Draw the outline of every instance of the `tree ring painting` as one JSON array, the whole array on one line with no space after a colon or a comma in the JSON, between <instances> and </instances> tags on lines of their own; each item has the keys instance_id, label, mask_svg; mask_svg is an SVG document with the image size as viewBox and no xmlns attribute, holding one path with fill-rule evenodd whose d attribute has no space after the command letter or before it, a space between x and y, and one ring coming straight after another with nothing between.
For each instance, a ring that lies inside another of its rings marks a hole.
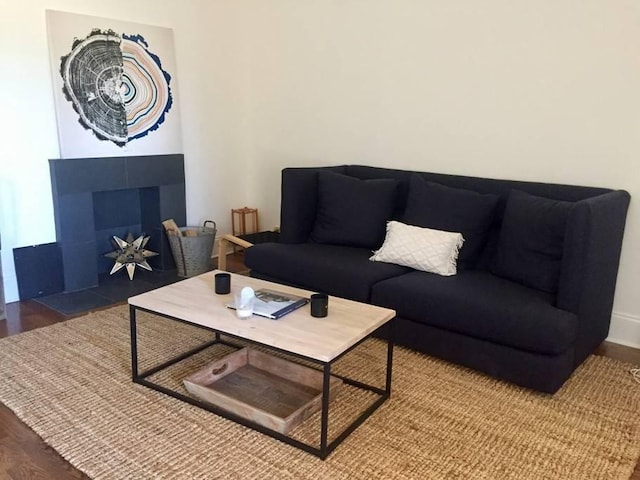
<instances>
[{"instance_id":1,"label":"tree ring painting","mask_svg":"<svg viewBox=\"0 0 640 480\"><path fill-rule=\"evenodd\" d=\"M48 10L47 17L61 158L96 156L180 153L182 149L176 94L175 66L172 31L168 29Z\"/></svg>"}]
</instances>

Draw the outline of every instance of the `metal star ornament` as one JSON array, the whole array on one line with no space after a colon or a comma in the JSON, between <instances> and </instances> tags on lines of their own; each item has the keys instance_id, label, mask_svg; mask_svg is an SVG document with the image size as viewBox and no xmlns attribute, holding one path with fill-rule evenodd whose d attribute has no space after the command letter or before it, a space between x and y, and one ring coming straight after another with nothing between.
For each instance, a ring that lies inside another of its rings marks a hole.
<instances>
[{"instance_id":1,"label":"metal star ornament","mask_svg":"<svg viewBox=\"0 0 640 480\"><path fill-rule=\"evenodd\" d=\"M147 250L144 248L150 237L142 234L134 240L133 235L129 232L126 241L114 235L112 238L118 249L103 256L114 259L115 263L110 273L111 275L125 267L127 271L130 280L133 280L136 266L152 271L151 267L148 263L146 258L158 255L158 253Z\"/></svg>"}]
</instances>

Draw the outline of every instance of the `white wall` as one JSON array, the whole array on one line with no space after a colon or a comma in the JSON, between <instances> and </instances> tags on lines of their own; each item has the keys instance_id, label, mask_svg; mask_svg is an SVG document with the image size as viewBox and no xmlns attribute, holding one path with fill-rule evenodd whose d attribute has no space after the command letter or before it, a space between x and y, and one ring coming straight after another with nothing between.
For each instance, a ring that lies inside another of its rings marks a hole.
<instances>
[{"instance_id":1,"label":"white wall","mask_svg":"<svg viewBox=\"0 0 640 480\"><path fill-rule=\"evenodd\" d=\"M540 0L533 2L459 0L451 2L432 0L274 0L245 2L250 53L250 125L253 142L249 157L253 170L253 204L261 206L277 205L279 168L286 166L357 163L478 176L626 188L632 196L621 263L611 339L640 346L640 299L635 291L640 280L640 226L637 203L640 198L640 65L637 46L640 42L640 3L626 0ZM277 208L270 208L263 223L277 224Z\"/></svg>"},{"instance_id":2,"label":"white wall","mask_svg":"<svg viewBox=\"0 0 640 480\"><path fill-rule=\"evenodd\" d=\"M86 2L79 0L34 0L4 5L0 25L0 107L3 111L0 144L0 227L8 300L17 299L11 249L55 240L47 159L58 155L44 14L48 8L174 28L186 166L188 221L196 224L209 217L219 222L219 232L230 232L229 208L247 205L259 207L262 226L278 225L280 168L287 166L354 163L490 177L591 185L626 189L632 194L610 338L623 343L640 345L640 300L633 289L640 279L638 200L640 196L640 87L640 65L636 48L640 43L640 3L627 0L540 0L532 2L458 0L451 2L429 0L223 0Z\"/></svg>"},{"instance_id":3,"label":"white wall","mask_svg":"<svg viewBox=\"0 0 640 480\"><path fill-rule=\"evenodd\" d=\"M239 74L242 47L237 45L237 16L232 2L203 0L183 2L144 0L130 1L92 2L77 0L31 0L27 2L3 2L0 21L0 160L0 228L6 299L9 303L18 299L12 248L56 241L48 160L59 156L45 18L45 9L59 10L173 28L178 71L176 76L179 88L176 93L181 108L186 177L188 224L201 224L206 218L218 221L221 231L230 230L230 208L245 203L244 184L238 180L244 168L239 156L242 150L242 103L246 95Z\"/></svg>"}]
</instances>

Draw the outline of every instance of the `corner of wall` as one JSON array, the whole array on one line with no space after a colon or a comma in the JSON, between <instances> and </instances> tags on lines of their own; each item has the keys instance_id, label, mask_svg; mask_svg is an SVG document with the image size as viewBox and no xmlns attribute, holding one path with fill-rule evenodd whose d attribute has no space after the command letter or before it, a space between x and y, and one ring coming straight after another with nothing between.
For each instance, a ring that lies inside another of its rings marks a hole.
<instances>
[{"instance_id":1,"label":"corner of wall","mask_svg":"<svg viewBox=\"0 0 640 480\"><path fill-rule=\"evenodd\" d=\"M640 349L640 317L635 316L618 312L613 312L608 336L606 340L610 342Z\"/></svg>"}]
</instances>

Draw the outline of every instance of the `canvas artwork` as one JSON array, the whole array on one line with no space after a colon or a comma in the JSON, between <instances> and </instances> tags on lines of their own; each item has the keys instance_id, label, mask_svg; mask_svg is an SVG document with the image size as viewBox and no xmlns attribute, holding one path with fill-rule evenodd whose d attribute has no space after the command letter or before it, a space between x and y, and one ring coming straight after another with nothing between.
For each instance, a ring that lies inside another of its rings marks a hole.
<instances>
[{"instance_id":1,"label":"canvas artwork","mask_svg":"<svg viewBox=\"0 0 640 480\"><path fill-rule=\"evenodd\" d=\"M173 34L172 29L57 11L47 10L47 23L61 158L166 154L180 153L182 149L180 118L176 95L177 87Z\"/></svg>"}]
</instances>

